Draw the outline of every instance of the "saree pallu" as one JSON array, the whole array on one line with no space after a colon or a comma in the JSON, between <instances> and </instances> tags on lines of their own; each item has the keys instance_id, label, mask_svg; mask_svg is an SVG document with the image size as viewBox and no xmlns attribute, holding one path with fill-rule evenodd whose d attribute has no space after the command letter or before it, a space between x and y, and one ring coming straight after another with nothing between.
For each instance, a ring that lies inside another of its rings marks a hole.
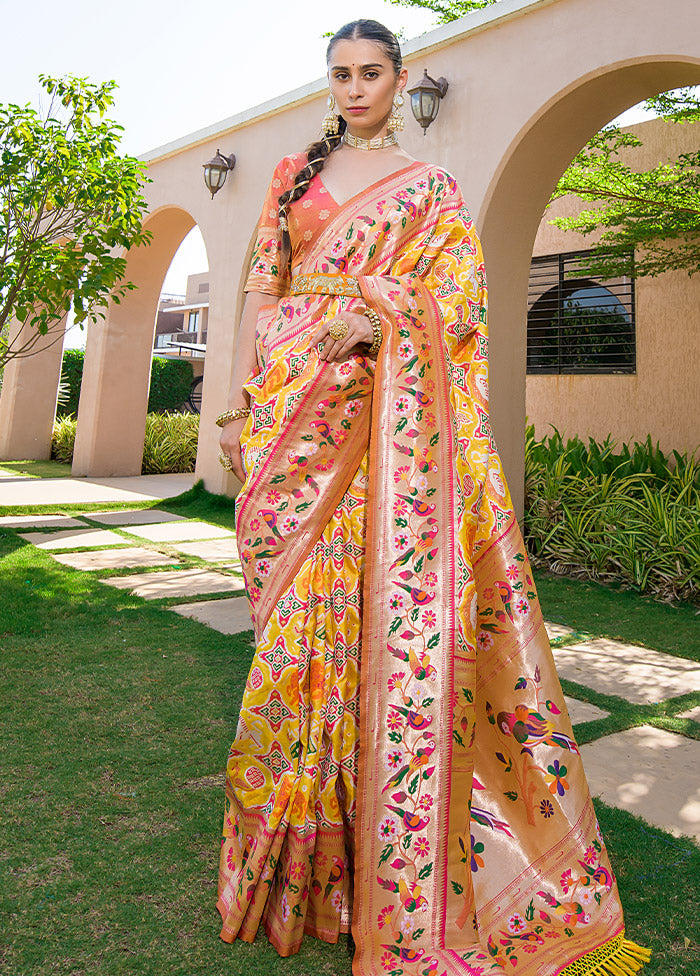
<instances>
[{"instance_id":1,"label":"saree pallu","mask_svg":"<svg viewBox=\"0 0 700 976\"><path fill-rule=\"evenodd\" d=\"M237 509L237 533L258 644L229 761L218 902L225 939L252 939L261 919L280 954L297 951L304 931L332 941L347 928L352 897L355 976L627 975L638 971L649 953L625 939L622 910L554 665L530 569L489 425L485 274L479 241L454 179L440 168L415 164L340 206L308 248L288 296L260 311L260 374L248 383L252 412L243 435L246 478ZM382 320L384 339L376 364L359 355L343 363L322 363L308 341L321 321L345 309L375 308Z\"/></svg>"}]
</instances>

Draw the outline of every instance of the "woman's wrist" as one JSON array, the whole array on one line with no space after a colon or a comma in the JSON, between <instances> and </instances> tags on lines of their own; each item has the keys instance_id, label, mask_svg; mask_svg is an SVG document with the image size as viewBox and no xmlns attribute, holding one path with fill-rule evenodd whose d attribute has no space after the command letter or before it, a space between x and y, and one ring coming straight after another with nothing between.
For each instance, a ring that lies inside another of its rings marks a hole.
<instances>
[{"instance_id":1,"label":"woman's wrist","mask_svg":"<svg viewBox=\"0 0 700 976\"><path fill-rule=\"evenodd\" d=\"M246 406L232 407L225 411L216 418L216 425L222 428L229 423L235 421L247 418L251 412L250 407Z\"/></svg>"},{"instance_id":2,"label":"woman's wrist","mask_svg":"<svg viewBox=\"0 0 700 976\"><path fill-rule=\"evenodd\" d=\"M373 339L367 351L369 355L373 356L377 354L381 346L383 339L383 332L381 324L381 320L377 312L373 309L367 308L363 313L369 320L372 327Z\"/></svg>"}]
</instances>

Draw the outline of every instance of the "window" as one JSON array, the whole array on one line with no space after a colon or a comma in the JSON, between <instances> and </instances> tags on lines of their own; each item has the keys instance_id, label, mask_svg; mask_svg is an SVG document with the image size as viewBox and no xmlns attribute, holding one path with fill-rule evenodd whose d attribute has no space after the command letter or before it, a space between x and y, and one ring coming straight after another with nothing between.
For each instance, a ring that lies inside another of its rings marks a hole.
<instances>
[{"instance_id":1,"label":"window","mask_svg":"<svg viewBox=\"0 0 700 976\"><path fill-rule=\"evenodd\" d=\"M198 310L189 312L187 327L187 332L197 332L199 324L200 311Z\"/></svg>"},{"instance_id":2,"label":"window","mask_svg":"<svg viewBox=\"0 0 700 976\"><path fill-rule=\"evenodd\" d=\"M576 252L551 256L533 258L530 272L527 329L527 374L618 373L634 373L636 368L635 321L634 310L634 278L626 277L602 281L582 276L589 252Z\"/></svg>"}]
</instances>

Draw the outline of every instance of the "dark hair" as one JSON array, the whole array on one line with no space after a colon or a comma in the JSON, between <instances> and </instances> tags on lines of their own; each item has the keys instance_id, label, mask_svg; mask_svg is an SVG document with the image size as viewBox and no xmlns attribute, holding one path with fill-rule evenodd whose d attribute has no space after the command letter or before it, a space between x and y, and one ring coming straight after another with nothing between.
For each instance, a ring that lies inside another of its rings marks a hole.
<instances>
[{"instance_id":1,"label":"dark hair","mask_svg":"<svg viewBox=\"0 0 700 976\"><path fill-rule=\"evenodd\" d=\"M292 187L279 196L278 213L286 215L287 206L301 198L306 191L312 178L322 171L326 159L341 143L347 124L344 118L340 117L338 134L325 136L320 140L311 143L306 149L307 163L296 176ZM399 43L395 35L380 23L370 19L359 19L343 26L332 36L327 47L326 58L328 64L334 45L341 40L370 40L380 45L392 63L397 77L402 67L402 57ZM281 267L285 267L289 262L291 254L291 244L288 231L284 229L282 239Z\"/></svg>"}]
</instances>

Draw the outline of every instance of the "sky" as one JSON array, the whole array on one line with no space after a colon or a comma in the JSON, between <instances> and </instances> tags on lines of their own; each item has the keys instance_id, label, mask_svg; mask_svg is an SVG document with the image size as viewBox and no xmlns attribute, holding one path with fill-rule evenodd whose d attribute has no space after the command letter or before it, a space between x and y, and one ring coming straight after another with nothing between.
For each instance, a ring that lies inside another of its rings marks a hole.
<instances>
[{"instance_id":1,"label":"sky","mask_svg":"<svg viewBox=\"0 0 700 976\"><path fill-rule=\"evenodd\" d=\"M2 26L2 56L0 60L0 102L39 105L42 94L38 74L88 76L92 82L115 80L118 85L111 117L124 127L121 148L127 153L138 155L321 77L325 72L326 33L359 16L377 19L407 40L434 27L434 14L424 10L413 10L381 0L362 0L357 5L337 0L266 0L265 4L243 0L185 0L122 0L108 4L93 0L0 0L0 22ZM176 255L163 287L166 292L184 293L187 274L208 269L200 233L195 228ZM67 336L67 345L84 345L85 333L73 328Z\"/></svg>"},{"instance_id":2,"label":"sky","mask_svg":"<svg viewBox=\"0 0 700 976\"><path fill-rule=\"evenodd\" d=\"M92 0L0 0L3 46L0 61L0 103L41 104L38 74L87 76L94 82L114 79L118 85L111 117L124 127L122 150L136 156L321 77L325 72L326 31L334 31L348 21L362 16L379 20L407 41L436 25L432 12L397 6L385 0L363 0L355 6L341 0L266 0L265 4L242 0L195 2L191 0L121 0L111 5ZM175 256L163 290L184 293L187 274L207 270L206 257L199 232L195 229ZM73 333L67 342L82 344L82 333ZM626 121L638 121L638 116L627 116Z\"/></svg>"},{"instance_id":3,"label":"sky","mask_svg":"<svg viewBox=\"0 0 700 976\"><path fill-rule=\"evenodd\" d=\"M356 5L338 0L266 0L265 4L242 0L197 2L178 0L122 0L110 5L96 0L0 0L3 48L0 64L0 102L36 102L39 94L38 73L88 76L94 81L113 79L119 84L112 116L125 127L122 145L125 151L138 155L322 76L325 72L326 39L321 36L360 16L379 19L394 31L403 30L407 39L431 29L435 19L431 12L396 6L382 0L363 0Z\"/></svg>"}]
</instances>

